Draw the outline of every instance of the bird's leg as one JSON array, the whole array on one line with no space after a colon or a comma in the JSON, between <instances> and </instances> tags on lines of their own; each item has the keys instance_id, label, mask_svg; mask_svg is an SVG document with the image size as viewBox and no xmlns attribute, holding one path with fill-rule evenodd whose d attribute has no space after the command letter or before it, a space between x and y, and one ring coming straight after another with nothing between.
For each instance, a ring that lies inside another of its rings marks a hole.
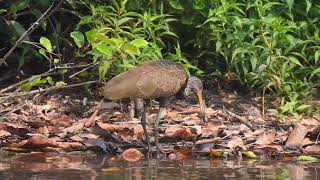
<instances>
[{"instance_id":1,"label":"bird's leg","mask_svg":"<svg viewBox=\"0 0 320 180\"><path fill-rule=\"evenodd\" d=\"M160 156L159 143L159 135L158 128L160 119L163 118L166 112L165 106L166 107L168 101L167 98L160 98L159 101L159 111L157 116L156 119L154 127L155 134L155 138L156 152L157 160Z\"/></svg>"},{"instance_id":2,"label":"bird's leg","mask_svg":"<svg viewBox=\"0 0 320 180\"><path fill-rule=\"evenodd\" d=\"M146 107L144 103L144 100L139 98L136 98L134 101L136 114L140 117L141 117L141 122L143 129L145 137L148 147L148 158L149 160L149 156L151 151L151 146L149 136L147 132L146 123Z\"/></svg>"},{"instance_id":3,"label":"bird's leg","mask_svg":"<svg viewBox=\"0 0 320 180\"><path fill-rule=\"evenodd\" d=\"M131 121L132 121L135 115L135 109L134 100L132 99L130 99L129 112L128 118L130 122Z\"/></svg>"}]
</instances>

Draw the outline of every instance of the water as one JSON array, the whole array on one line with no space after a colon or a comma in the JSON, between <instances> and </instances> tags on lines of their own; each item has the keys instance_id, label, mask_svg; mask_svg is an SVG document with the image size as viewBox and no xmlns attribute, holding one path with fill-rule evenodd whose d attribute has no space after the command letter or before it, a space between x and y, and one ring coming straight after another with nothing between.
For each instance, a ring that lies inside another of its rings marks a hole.
<instances>
[{"instance_id":1,"label":"water","mask_svg":"<svg viewBox=\"0 0 320 180\"><path fill-rule=\"evenodd\" d=\"M174 180L189 179L193 180L202 179L241 179L245 180L252 179L280 179L278 180L289 179L299 180L306 179L320 179L320 163L303 163L290 160L286 161L274 160L230 160L190 159L181 161L163 160L142 160L135 162L127 162L117 158L93 154L74 153L62 155L55 153L10 154L1 152L0 155L0 179L3 180L64 180L99 180L106 179L110 180L129 179L136 180L145 179Z\"/></svg>"}]
</instances>

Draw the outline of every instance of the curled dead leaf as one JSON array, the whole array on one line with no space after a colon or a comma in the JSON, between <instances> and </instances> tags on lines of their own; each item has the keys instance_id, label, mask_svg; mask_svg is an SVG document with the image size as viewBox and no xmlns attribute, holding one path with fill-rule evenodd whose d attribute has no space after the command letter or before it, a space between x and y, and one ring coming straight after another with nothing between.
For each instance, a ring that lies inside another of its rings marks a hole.
<instances>
[{"instance_id":1,"label":"curled dead leaf","mask_svg":"<svg viewBox=\"0 0 320 180\"><path fill-rule=\"evenodd\" d=\"M303 125L299 123L297 124L296 124L294 129L293 130L289 135L286 143L285 146L289 148L300 148L303 142L303 140L307 134L308 133L308 129Z\"/></svg>"},{"instance_id":2,"label":"curled dead leaf","mask_svg":"<svg viewBox=\"0 0 320 180\"><path fill-rule=\"evenodd\" d=\"M4 137L9 136L12 134L9 132L4 130L0 130L0 137Z\"/></svg>"},{"instance_id":3,"label":"curled dead leaf","mask_svg":"<svg viewBox=\"0 0 320 180\"><path fill-rule=\"evenodd\" d=\"M181 153L177 152L173 153L172 153L167 157L171 160L182 160L187 159L187 156Z\"/></svg>"},{"instance_id":4,"label":"curled dead leaf","mask_svg":"<svg viewBox=\"0 0 320 180\"><path fill-rule=\"evenodd\" d=\"M267 133L266 132L264 133L258 137L258 138L255 143L255 144L262 145L266 145L271 144L275 139L276 135L277 134L273 132Z\"/></svg>"},{"instance_id":5,"label":"curled dead leaf","mask_svg":"<svg viewBox=\"0 0 320 180\"><path fill-rule=\"evenodd\" d=\"M307 147L303 149L303 152L309 155L320 155L320 145L310 145L312 146L307 146Z\"/></svg>"},{"instance_id":6,"label":"curled dead leaf","mask_svg":"<svg viewBox=\"0 0 320 180\"><path fill-rule=\"evenodd\" d=\"M144 155L138 150L134 148L130 148L130 149L125 150L121 155L124 160L129 161L137 161L141 159Z\"/></svg>"},{"instance_id":7,"label":"curled dead leaf","mask_svg":"<svg viewBox=\"0 0 320 180\"><path fill-rule=\"evenodd\" d=\"M124 128L121 126L113 124L99 122L97 123L99 127L110 132L118 132L123 130Z\"/></svg>"},{"instance_id":8,"label":"curled dead leaf","mask_svg":"<svg viewBox=\"0 0 320 180\"><path fill-rule=\"evenodd\" d=\"M65 116L58 118L54 120L53 121L54 125L59 126L68 127L72 125L73 121L74 120L70 117L68 116Z\"/></svg>"},{"instance_id":9,"label":"curled dead leaf","mask_svg":"<svg viewBox=\"0 0 320 180\"><path fill-rule=\"evenodd\" d=\"M190 129L191 128L186 128L179 126L171 126L166 129L164 134L166 134L164 135L171 138L175 138L188 139L192 138L196 135L193 135Z\"/></svg>"},{"instance_id":10,"label":"curled dead leaf","mask_svg":"<svg viewBox=\"0 0 320 180\"><path fill-rule=\"evenodd\" d=\"M228 141L227 147L231 149L232 150L238 147L242 148L244 150L248 149L246 148L243 141L241 137L237 136L233 136L229 142Z\"/></svg>"},{"instance_id":11,"label":"curled dead leaf","mask_svg":"<svg viewBox=\"0 0 320 180\"><path fill-rule=\"evenodd\" d=\"M36 135L34 136L33 136L27 140L22 141L18 143L14 143L10 146L12 147L19 148L36 149L39 149L49 147L57 147L57 143L54 141L50 140L47 138L42 136Z\"/></svg>"}]
</instances>

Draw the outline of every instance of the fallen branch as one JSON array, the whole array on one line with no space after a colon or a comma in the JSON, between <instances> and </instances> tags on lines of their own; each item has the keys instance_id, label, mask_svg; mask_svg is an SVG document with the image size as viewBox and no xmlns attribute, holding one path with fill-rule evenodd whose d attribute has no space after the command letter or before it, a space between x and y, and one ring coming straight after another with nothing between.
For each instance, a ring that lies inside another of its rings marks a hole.
<instances>
[{"instance_id":1,"label":"fallen branch","mask_svg":"<svg viewBox=\"0 0 320 180\"><path fill-rule=\"evenodd\" d=\"M245 124L251 131L255 131L255 129L249 121L242 117L236 114L229 111L227 111L227 114L234 118L238 119L241 123Z\"/></svg>"},{"instance_id":2,"label":"fallen branch","mask_svg":"<svg viewBox=\"0 0 320 180\"><path fill-rule=\"evenodd\" d=\"M68 88L76 87L85 85L90 84L98 83L100 81L89 81L87 82L81 83L69 85L58 87L51 87L44 89L35 90L27 92L18 93L12 97L18 97L30 95L34 94L41 93L53 90L58 90ZM5 96L8 96L12 95L12 93L11 93L5 93L1 95ZM7 97L3 97L5 98Z\"/></svg>"},{"instance_id":3,"label":"fallen branch","mask_svg":"<svg viewBox=\"0 0 320 180\"><path fill-rule=\"evenodd\" d=\"M41 77L41 78L45 76L47 76L55 73L52 72L62 69L67 69L82 68L89 67L96 64L92 63L89 63L89 64L82 65L70 66L63 67L61 66L55 67L39 75L37 75L31 76L31 77L18 82L18 83L12 85L0 90L0 96L1 95L2 95L1 93L3 93L15 88L16 87L22 84L32 80L35 76L37 77Z\"/></svg>"}]
</instances>

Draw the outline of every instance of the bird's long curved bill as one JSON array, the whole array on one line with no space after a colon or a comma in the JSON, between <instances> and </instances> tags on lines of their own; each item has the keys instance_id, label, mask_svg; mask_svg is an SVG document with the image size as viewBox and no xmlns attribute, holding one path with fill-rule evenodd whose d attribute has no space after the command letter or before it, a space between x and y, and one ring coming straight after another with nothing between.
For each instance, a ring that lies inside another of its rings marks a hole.
<instances>
[{"instance_id":1,"label":"bird's long curved bill","mask_svg":"<svg viewBox=\"0 0 320 180\"><path fill-rule=\"evenodd\" d=\"M203 98L203 94L202 90L198 91L197 91L196 95L197 97L200 109L200 117L202 120L204 124L206 122L205 115L205 107L206 109L205 100Z\"/></svg>"}]
</instances>

